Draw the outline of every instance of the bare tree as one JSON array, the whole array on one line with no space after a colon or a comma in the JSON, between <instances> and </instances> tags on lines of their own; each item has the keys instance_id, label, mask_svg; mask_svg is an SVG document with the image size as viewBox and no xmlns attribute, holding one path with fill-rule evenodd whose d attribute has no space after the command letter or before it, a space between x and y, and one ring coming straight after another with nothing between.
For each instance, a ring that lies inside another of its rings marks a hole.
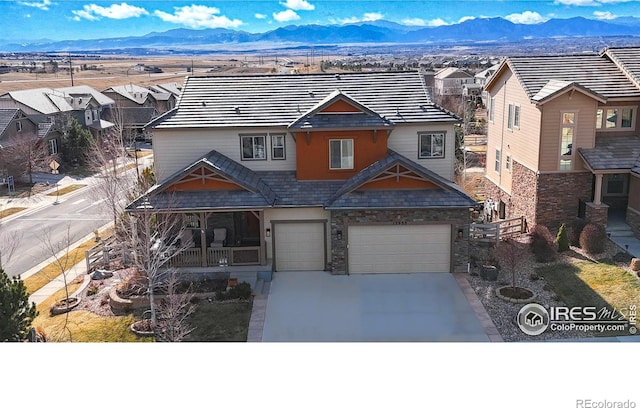
<instances>
[{"instance_id":1,"label":"bare tree","mask_svg":"<svg viewBox=\"0 0 640 408\"><path fill-rule=\"evenodd\" d=\"M186 336L194 330L188 320L197 307L192 303L193 295L189 287L187 290L179 290L182 282L178 278L176 273L171 273L164 283L162 288L164 295L163 299L157 305L158 320L156 330L156 338L161 341L172 342L180 342L184 340Z\"/></svg>"},{"instance_id":2,"label":"bare tree","mask_svg":"<svg viewBox=\"0 0 640 408\"><path fill-rule=\"evenodd\" d=\"M121 231L133 254L133 262L138 272L144 279L146 283L146 291L149 297L152 327L157 327L158 321L157 303L155 297L156 291L177 272L174 268L169 267L172 259L180 255L184 250L190 246L190 241L184 237L189 233L186 229L182 214L159 212L153 208L149 201L145 199L136 209L134 213L129 213L125 216L126 224Z\"/></svg>"},{"instance_id":3,"label":"bare tree","mask_svg":"<svg viewBox=\"0 0 640 408\"><path fill-rule=\"evenodd\" d=\"M512 280L512 287L516 289L516 270L525 260L526 250L525 244L520 243L509 237L508 239L502 240L497 243L493 253L501 267L511 272Z\"/></svg>"},{"instance_id":4,"label":"bare tree","mask_svg":"<svg viewBox=\"0 0 640 408\"><path fill-rule=\"evenodd\" d=\"M0 152L2 162L9 174L19 177L28 176L29 183L33 183L32 173L38 170L47 168L53 157L49 152L47 142L35 133L29 133L25 134L21 134L20 137L12 137Z\"/></svg>"},{"instance_id":5,"label":"bare tree","mask_svg":"<svg viewBox=\"0 0 640 408\"><path fill-rule=\"evenodd\" d=\"M46 227L42 229L40 239L45 254L53 258L52 264L56 270L55 276L50 276L49 279L53 280L61 277L63 281L65 293L65 297L58 302L64 311L65 305L69 305L71 301L69 290L69 283L67 274L74 265L81 260L72 256L70 247L76 239L71 233L71 225L67 224L65 233L60 239L55 238L51 227ZM68 325L68 314L65 312L65 318L62 330L68 332L69 337L68 341L72 341L72 335Z\"/></svg>"}]
</instances>

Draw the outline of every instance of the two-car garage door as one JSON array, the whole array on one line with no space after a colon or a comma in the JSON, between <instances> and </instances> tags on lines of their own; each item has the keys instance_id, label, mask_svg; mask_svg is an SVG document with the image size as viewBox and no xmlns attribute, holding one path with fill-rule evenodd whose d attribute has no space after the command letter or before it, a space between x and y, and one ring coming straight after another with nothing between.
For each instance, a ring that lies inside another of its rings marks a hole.
<instances>
[{"instance_id":1,"label":"two-car garage door","mask_svg":"<svg viewBox=\"0 0 640 408\"><path fill-rule=\"evenodd\" d=\"M423 272L450 272L451 258L451 224L429 224L427 225L384 225L348 226L348 270L349 274L368 273L400 273Z\"/></svg>"}]
</instances>

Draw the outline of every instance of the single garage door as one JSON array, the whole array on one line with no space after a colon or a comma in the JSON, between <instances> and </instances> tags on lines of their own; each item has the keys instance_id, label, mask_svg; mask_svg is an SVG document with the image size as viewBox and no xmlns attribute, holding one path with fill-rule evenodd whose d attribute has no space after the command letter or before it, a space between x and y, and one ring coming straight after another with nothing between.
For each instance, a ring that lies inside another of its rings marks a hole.
<instances>
[{"instance_id":1,"label":"single garage door","mask_svg":"<svg viewBox=\"0 0 640 408\"><path fill-rule=\"evenodd\" d=\"M274 236L276 271L298 271L321 270L325 269L325 222L316 222L308 223L279 223L274 226Z\"/></svg>"},{"instance_id":2,"label":"single garage door","mask_svg":"<svg viewBox=\"0 0 640 408\"><path fill-rule=\"evenodd\" d=\"M451 252L451 226L443 224L431 225L396 225L348 226L348 257L349 273L353 274L364 273L399 273L422 272L450 272Z\"/></svg>"}]
</instances>

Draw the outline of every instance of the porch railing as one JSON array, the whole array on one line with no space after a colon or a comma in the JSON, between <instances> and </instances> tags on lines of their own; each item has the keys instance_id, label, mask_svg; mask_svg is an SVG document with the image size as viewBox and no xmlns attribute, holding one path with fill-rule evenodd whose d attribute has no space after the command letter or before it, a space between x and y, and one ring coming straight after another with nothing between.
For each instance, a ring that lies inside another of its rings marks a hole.
<instances>
[{"instance_id":1,"label":"porch railing","mask_svg":"<svg viewBox=\"0 0 640 408\"><path fill-rule=\"evenodd\" d=\"M206 249L206 266L231 266L254 265L260 265L261 261L260 252L260 246L252 247L226 247L212 248L210 247ZM202 251L200 248L188 248L173 256L170 262L171 266L178 267L198 267L203 266Z\"/></svg>"}]
</instances>

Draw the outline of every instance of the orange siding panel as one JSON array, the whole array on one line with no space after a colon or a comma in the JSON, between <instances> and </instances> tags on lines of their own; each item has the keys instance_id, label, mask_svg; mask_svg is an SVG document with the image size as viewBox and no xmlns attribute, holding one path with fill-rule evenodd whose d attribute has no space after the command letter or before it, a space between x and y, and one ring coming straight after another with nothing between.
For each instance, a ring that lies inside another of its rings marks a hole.
<instances>
[{"instance_id":1,"label":"orange siding panel","mask_svg":"<svg viewBox=\"0 0 640 408\"><path fill-rule=\"evenodd\" d=\"M374 130L358 130L356 131L325 131L311 132L308 138L306 132L296 132L296 154L297 176L298 180L341 180L350 178L373 163L387 156L387 131L378 131L374 143ZM347 170L329 170L329 141L338 139L354 139L354 168Z\"/></svg>"},{"instance_id":2,"label":"orange siding panel","mask_svg":"<svg viewBox=\"0 0 640 408\"><path fill-rule=\"evenodd\" d=\"M401 177L397 179L394 177L381 180L375 180L365 184L359 188L364 189L430 189L437 188L437 186L430 182L426 180L418 180L405 177Z\"/></svg>"},{"instance_id":3,"label":"orange siding panel","mask_svg":"<svg viewBox=\"0 0 640 408\"><path fill-rule=\"evenodd\" d=\"M329 112L334 113L347 112L351 113L352 112L361 112L361 110L354 106L343 100L338 100L326 107L319 112Z\"/></svg>"}]
</instances>

